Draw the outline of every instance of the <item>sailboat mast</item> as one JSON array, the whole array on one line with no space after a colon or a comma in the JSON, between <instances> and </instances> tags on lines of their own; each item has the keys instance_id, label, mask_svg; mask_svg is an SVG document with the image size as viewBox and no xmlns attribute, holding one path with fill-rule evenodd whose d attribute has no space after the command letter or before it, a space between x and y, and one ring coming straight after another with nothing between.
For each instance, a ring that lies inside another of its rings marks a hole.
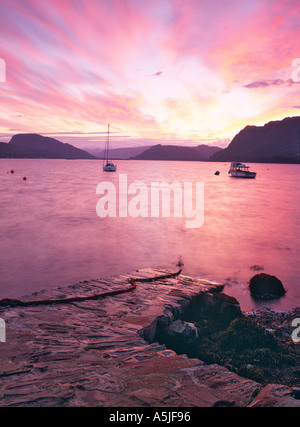
<instances>
[{"instance_id":1,"label":"sailboat mast","mask_svg":"<svg viewBox=\"0 0 300 427\"><path fill-rule=\"evenodd\" d=\"M107 139L107 143L106 154L106 161L108 164L109 156L109 136L110 128L110 124L108 123Z\"/></svg>"},{"instance_id":2,"label":"sailboat mast","mask_svg":"<svg viewBox=\"0 0 300 427\"><path fill-rule=\"evenodd\" d=\"M117 166L112 163L109 159L109 148L110 128L110 124L108 123L107 135L105 149L105 164L103 164L103 170L106 171L116 172Z\"/></svg>"},{"instance_id":3,"label":"sailboat mast","mask_svg":"<svg viewBox=\"0 0 300 427\"><path fill-rule=\"evenodd\" d=\"M108 124L107 136L106 139L104 155L103 160L103 164L107 164L108 163L109 153L109 131L110 125Z\"/></svg>"}]
</instances>

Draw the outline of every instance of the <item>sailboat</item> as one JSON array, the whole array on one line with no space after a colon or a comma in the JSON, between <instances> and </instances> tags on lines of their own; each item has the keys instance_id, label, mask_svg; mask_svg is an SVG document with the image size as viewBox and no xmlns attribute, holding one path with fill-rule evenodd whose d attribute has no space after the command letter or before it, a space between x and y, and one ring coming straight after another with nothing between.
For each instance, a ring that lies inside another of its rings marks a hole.
<instances>
[{"instance_id":1,"label":"sailboat","mask_svg":"<svg viewBox=\"0 0 300 427\"><path fill-rule=\"evenodd\" d=\"M107 138L106 140L105 151L103 161L103 167L102 165L103 171L115 172L117 170L117 166L109 160L109 135L110 125L108 124Z\"/></svg>"}]
</instances>

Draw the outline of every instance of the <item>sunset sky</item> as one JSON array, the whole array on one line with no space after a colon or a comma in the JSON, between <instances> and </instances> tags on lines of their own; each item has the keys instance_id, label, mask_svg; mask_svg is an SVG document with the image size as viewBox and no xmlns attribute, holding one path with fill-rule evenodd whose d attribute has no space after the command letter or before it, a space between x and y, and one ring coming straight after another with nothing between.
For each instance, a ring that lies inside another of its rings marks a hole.
<instances>
[{"instance_id":1,"label":"sunset sky","mask_svg":"<svg viewBox=\"0 0 300 427\"><path fill-rule=\"evenodd\" d=\"M6 81L0 83L0 141L8 141L13 134L32 132L56 138L83 148L102 145L108 122L110 122L115 147L162 143L188 145L203 143L226 146L236 133L249 124L261 125L269 121L300 114L300 84L293 79L293 60L300 57L300 0L36 0L0 0L0 53L2 72L5 61Z\"/></svg>"}]
</instances>

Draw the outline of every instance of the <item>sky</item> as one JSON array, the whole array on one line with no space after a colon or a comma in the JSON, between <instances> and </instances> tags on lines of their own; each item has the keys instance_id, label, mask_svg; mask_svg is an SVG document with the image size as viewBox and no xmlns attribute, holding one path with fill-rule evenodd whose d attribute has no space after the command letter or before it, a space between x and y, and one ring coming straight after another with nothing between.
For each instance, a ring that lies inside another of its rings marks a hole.
<instances>
[{"instance_id":1,"label":"sky","mask_svg":"<svg viewBox=\"0 0 300 427\"><path fill-rule=\"evenodd\" d=\"M109 122L113 148L132 146L152 145L158 143L185 145L209 144L224 147L246 125L262 125L271 120L280 120L288 116L298 116L300 109L300 44L300 0L44 0L0 0L0 141L7 142L15 133L38 133L71 143L81 148L102 147Z\"/></svg>"}]
</instances>

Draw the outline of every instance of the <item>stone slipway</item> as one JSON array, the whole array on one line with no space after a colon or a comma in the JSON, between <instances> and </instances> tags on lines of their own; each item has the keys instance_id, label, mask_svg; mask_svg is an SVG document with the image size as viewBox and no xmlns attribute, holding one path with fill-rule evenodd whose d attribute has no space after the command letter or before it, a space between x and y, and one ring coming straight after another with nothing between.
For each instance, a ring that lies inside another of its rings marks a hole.
<instances>
[{"instance_id":1,"label":"stone slipway","mask_svg":"<svg viewBox=\"0 0 300 427\"><path fill-rule=\"evenodd\" d=\"M0 343L0 406L51 406L166 407L259 406L289 406L291 400L296 401L290 397L291 390L284 386L273 386L263 387L254 381L242 378L218 365L206 365L198 359L191 359L167 349L153 341L158 322L170 322L178 319L182 310L195 295L204 292L221 292L223 285L181 275L177 277L148 282L137 282L137 287L133 291L94 300L52 305L0 308L0 317L6 321L6 343ZM23 298L23 301L92 295L103 291L126 288L130 277L146 278L166 274L166 270L144 269L129 275L120 275L101 280L86 281L67 288L42 292Z\"/></svg>"}]
</instances>

